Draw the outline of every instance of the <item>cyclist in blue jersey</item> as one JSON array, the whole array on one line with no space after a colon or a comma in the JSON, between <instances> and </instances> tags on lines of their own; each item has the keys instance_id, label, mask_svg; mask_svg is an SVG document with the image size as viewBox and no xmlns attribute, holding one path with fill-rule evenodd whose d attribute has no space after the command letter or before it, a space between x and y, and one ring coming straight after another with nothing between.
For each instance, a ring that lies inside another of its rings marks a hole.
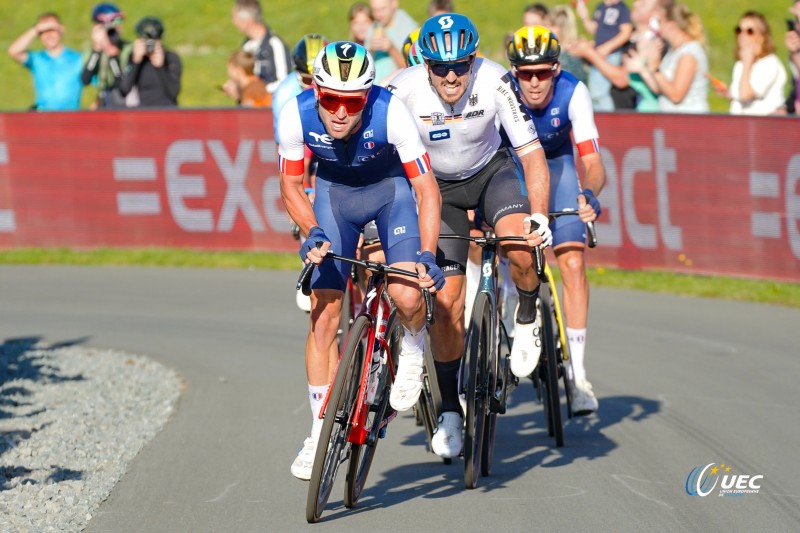
<instances>
[{"instance_id":1,"label":"cyclist in blue jersey","mask_svg":"<svg viewBox=\"0 0 800 533\"><path fill-rule=\"evenodd\" d=\"M556 35L543 26L526 26L515 32L507 47L507 55L512 67L511 73L518 84L521 98L533 120L544 148L550 173L550 211L559 211L567 208L578 209L580 217L559 217L552 224L554 252L562 275L564 296L563 300L573 375L570 381L573 391L572 410L577 414L589 414L597 410L598 404L586 375L584 361L589 294L584 255L586 239L585 223L596 219L602 211L597 196L605 185L606 175L598 144L598 133L594 120L591 97L587 87L570 73L560 70L560 45ZM582 190L575 165L573 138L585 171L585 185Z\"/></svg>"},{"instance_id":2,"label":"cyclist in blue jersey","mask_svg":"<svg viewBox=\"0 0 800 533\"><path fill-rule=\"evenodd\" d=\"M388 289L397 309L397 315L405 330L397 373L407 372L407 359L421 357L424 346L424 306L419 288L440 289L444 284L444 277L435 260L441 203L438 187L430 169L429 157L417 134L412 116L402 102L388 91L373 84L375 77L374 61L362 45L346 41L329 43L316 57L313 66L314 90L303 92L284 106L279 121L280 140L279 159L282 198L291 217L307 237L300 250L301 259L318 263L311 280L312 300L309 335L306 345L306 362L312 418L311 433L291 467L292 474L301 479L309 479L322 422L319 413L335 370L338 352L336 340L349 265L339 261L321 261L329 249L343 255L354 255L363 226L375 219L388 264L419 271L419 285L390 276ZM318 159L315 200L312 207L303 185L305 145Z\"/></svg>"}]
</instances>

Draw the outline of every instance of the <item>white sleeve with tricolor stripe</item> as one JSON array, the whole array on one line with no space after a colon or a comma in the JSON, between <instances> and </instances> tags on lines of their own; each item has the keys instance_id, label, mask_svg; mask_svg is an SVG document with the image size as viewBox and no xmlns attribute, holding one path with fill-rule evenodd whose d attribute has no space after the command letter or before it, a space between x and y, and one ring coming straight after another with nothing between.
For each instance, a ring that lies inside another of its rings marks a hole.
<instances>
[{"instance_id":1,"label":"white sleeve with tricolor stripe","mask_svg":"<svg viewBox=\"0 0 800 533\"><path fill-rule=\"evenodd\" d=\"M429 156L420 138L416 123L411 113L402 101L397 96L391 96L388 106L386 123L387 127L387 140L396 147L401 161L409 178L413 178L422 175L431 169Z\"/></svg>"},{"instance_id":2,"label":"white sleeve with tricolor stripe","mask_svg":"<svg viewBox=\"0 0 800 533\"><path fill-rule=\"evenodd\" d=\"M305 151L302 127L297 99L293 98L282 107L278 123L280 143L279 148L279 167L281 172L288 175L299 175L304 174L304 159Z\"/></svg>"},{"instance_id":3,"label":"white sleeve with tricolor stripe","mask_svg":"<svg viewBox=\"0 0 800 533\"><path fill-rule=\"evenodd\" d=\"M583 82L579 82L575 87L574 91L569 103L568 112L569 119L572 125L573 138L581 156L599 151L598 139L599 135L594 119L591 96L587 87Z\"/></svg>"}]
</instances>

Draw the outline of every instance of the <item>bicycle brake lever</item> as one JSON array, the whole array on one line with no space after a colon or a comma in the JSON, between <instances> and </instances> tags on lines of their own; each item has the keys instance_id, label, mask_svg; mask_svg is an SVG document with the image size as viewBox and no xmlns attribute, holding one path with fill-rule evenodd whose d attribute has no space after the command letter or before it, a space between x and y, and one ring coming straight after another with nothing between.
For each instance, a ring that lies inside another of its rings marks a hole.
<instances>
[{"instance_id":1,"label":"bicycle brake lever","mask_svg":"<svg viewBox=\"0 0 800 533\"><path fill-rule=\"evenodd\" d=\"M316 265L316 264L310 261L305 264L298 279L296 287L297 290L302 290L302 293L306 296L311 296L311 289L310 285L311 279L311 275Z\"/></svg>"},{"instance_id":2,"label":"bicycle brake lever","mask_svg":"<svg viewBox=\"0 0 800 533\"><path fill-rule=\"evenodd\" d=\"M427 289L423 289L422 292L425 303L426 311L426 323L429 325L433 325L435 322L435 294L431 294L431 292Z\"/></svg>"}]
</instances>

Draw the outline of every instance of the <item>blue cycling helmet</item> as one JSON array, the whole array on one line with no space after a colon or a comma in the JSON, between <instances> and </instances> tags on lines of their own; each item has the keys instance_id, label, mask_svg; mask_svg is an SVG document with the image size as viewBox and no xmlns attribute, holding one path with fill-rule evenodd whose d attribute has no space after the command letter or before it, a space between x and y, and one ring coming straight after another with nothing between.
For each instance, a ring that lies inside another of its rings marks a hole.
<instances>
[{"instance_id":1,"label":"blue cycling helmet","mask_svg":"<svg viewBox=\"0 0 800 533\"><path fill-rule=\"evenodd\" d=\"M124 13L115 5L110 3L99 3L93 7L91 18L93 22L103 23L107 27L111 27L120 23L125 17Z\"/></svg>"},{"instance_id":2,"label":"blue cycling helmet","mask_svg":"<svg viewBox=\"0 0 800 533\"><path fill-rule=\"evenodd\" d=\"M453 13L437 15L424 22L420 30L418 42L421 55L428 61L448 62L461 60L475 53L478 47L479 37L477 29L471 20L464 15Z\"/></svg>"}]
</instances>

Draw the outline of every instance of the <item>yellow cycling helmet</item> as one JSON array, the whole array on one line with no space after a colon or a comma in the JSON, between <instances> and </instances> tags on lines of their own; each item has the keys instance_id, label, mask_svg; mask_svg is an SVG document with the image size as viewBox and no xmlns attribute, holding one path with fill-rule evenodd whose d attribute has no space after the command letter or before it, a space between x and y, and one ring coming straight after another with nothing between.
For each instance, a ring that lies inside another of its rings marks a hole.
<instances>
[{"instance_id":1,"label":"yellow cycling helmet","mask_svg":"<svg viewBox=\"0 0 800 533\"><path fill-rule=\"evenodd\" d=\"M515 66L528 64L555 63L559 61L560 45L557 36L547 28L542 26L525 26L516 31L511 37L507 46L507 57L511 64Z\"/></svg>"}]
</instances>

